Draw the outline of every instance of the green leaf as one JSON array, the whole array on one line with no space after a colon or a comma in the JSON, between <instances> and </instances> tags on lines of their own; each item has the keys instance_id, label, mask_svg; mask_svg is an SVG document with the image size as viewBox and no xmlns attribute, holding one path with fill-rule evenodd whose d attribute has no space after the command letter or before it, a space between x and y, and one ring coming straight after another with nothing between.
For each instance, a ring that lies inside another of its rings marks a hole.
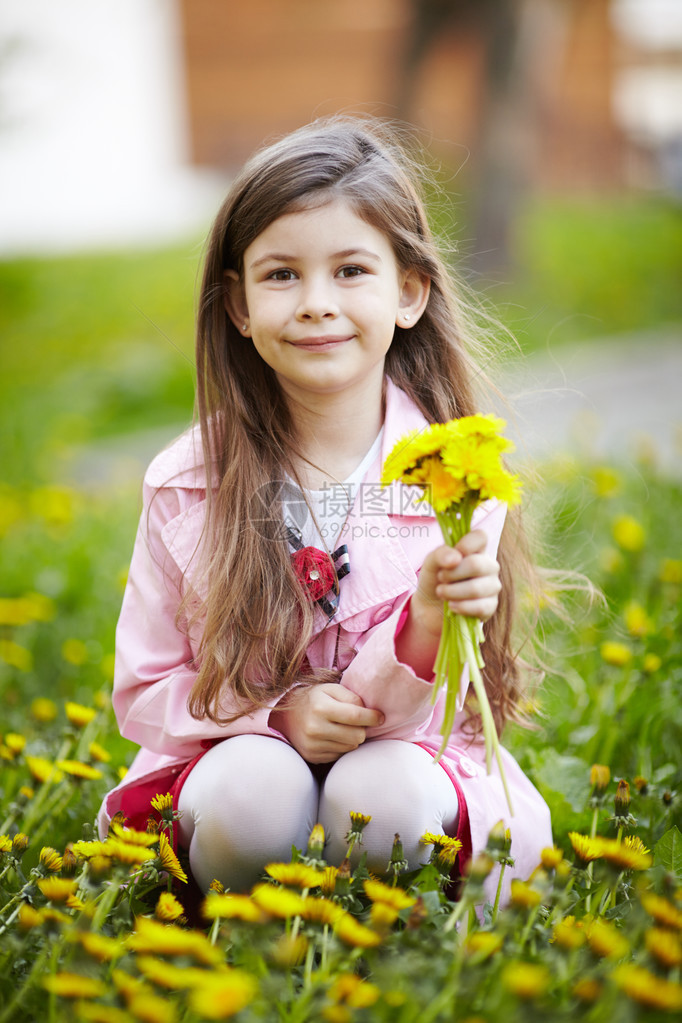
<instances>
[{"instance_id":1,"label":"green leaf","mask_svg":"<svg viewBox=\"0 0 682 1023\"><path fill-rule=\"evenodd\" d=\"M590 792L589 778L590 768L586 761L576 757L560 754L552 749L546 749L538 755L534 765L534 775L536 784L549 803L550 794L559 793L575 813L584 811Z\"/></svg>"},{"instance_id":2,"label":"green leaf","mask_svg":"<svg viewBox=\"0 0 682 1023\"><path fill-rule=\"evenodd\" d=\"M654 861L656 866L661 866L675 875L678 881L682 881L682 834L677 827L673 825L661 838L656 844L654 850Z\"/></svg>"}]
</instances>

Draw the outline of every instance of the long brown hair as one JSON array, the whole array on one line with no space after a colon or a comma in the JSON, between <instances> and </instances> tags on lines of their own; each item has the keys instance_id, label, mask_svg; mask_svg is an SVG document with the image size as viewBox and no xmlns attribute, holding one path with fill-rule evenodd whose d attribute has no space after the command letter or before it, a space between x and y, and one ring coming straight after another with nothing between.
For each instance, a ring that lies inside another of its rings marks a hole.
<instances>
[{"instance_id":1,"label":"long brown hair","mask_svg":"<svg viewBox=\"0 0 682 1023\"><path fill-rule=\"evenodd\" d=\"M396 329L385 363L385 373L413 399L429 422L438 422L477 411L473 383L483 379L473 358L467 304L459 298L431 233L411 161L394 132L380 121L334 117L303 128L255 154L236 178L217 216L207 246L198 313L197 342L197 404L208 482L206 525L200 555L209 585L206 597L193 615L203 623L196 681L189 700L191 714L221 722L235 719L221 711L221 697L227 689L237 698L242 714L269 703L302 677L311 683L339 677L335 672L309 669L305 656L314 628L311 607L293 572L288 546L282 538L282 517L271 483L287 473L296 478L292 455L296 452L296 438L289 410L274 373L232 323L225 308L225 271L242 273L244 252L263 230L280 216L341 198L391 242L400 268L414 270L431 281L429 301L422 316L411 329ZM519 664L511 649L515 576L527 560L518 547L512 555L506 537L499 550L503 587L498 610L486 626L487 685L498 727L514 713L519 697ZM259 514L265 504L271 513Z\"/></svg>"}]
</instances>

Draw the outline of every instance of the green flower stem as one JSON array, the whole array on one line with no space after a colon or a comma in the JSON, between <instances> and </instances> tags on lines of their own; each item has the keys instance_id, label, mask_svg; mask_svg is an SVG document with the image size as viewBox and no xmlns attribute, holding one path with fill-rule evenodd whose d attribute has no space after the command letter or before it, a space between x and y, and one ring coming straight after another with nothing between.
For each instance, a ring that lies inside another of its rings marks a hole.
<instances>
[{"instance_id":1,"label":"green flower stem","mask_svg":"<svg viewBox=\"0 0 682 1023\"><path fill-rule=\"evenodd\" d=\"M588 893L586 898L585 907L586 914L591 912L594 865L594 861L590 860L587 867L586 876L588 884ZM599 807L595 806L593 810L590 833L590 838L593 839L596 835L598 823Z\"/></svg>"},{"instance_id":2,"label":"green flower stem","mask_svg":"<svg viewBox=\"0 0 682 1023\"><path fill-rule=\"evenodd\" d=\"M494 904L492 914L492 918L493 922L496 922L498 916L503 880L506 867L506 863L503 862L500 867L500 871Z\"/></svg>"},{"instance_id":3,"label":"green flower stem","mask_svg":"<svg viewBox=\"0 0 682 1023\"><path fill-rule=\"evenodd\" d=\"M16 993L14 997L4 1009L0 1017L0 1023L5 1023L13 1018L14 1011L21 1003L31 987L34 985L34 981L42 975L46 961L50 953L50 947L48 943L45 943L40 954L36 959L32 968L25 980Z\"/></svg>"}]
</instances>

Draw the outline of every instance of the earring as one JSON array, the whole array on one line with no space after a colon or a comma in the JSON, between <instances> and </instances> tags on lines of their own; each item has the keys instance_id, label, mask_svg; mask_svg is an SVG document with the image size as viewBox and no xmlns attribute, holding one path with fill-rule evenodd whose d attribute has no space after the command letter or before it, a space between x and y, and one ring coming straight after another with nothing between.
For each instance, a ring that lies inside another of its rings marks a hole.
<instances>
[{"instance_id":1,"label":"earring","mask_svg":"<svg viewBox=\"0 0 682 1023\"><path fill-rule=\"evenodd\" d=\"M409 322L410 320L410 314L404 314L404 318L403 316L405 322Z\"/></svg>"},{"instance_id":2,"label":"earring","mask_svg":"<svg viewBox=\"0 0 682 1023\"><path fill-rule=\"evenodd\" d=\"M245 322L242 327L242 331L245 332L247 331L248 327L248 326Z\"/></svg>"}]
</instances>

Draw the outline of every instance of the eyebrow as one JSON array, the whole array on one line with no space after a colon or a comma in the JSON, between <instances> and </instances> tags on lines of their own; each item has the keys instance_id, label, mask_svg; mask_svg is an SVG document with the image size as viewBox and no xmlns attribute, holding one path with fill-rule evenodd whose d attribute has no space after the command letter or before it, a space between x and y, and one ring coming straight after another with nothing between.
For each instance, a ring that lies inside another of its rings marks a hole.
<instances>
[{"instance_id":1,"label":"eyebrow","mask_svg":"<svg viewBox=\"0 0 682 1023\"><path fill-rule=\"evenodd\" d=\"M368 257L375 260L380 263L382 262L380 255L372 250L360 247L355 248L351 248L331 254L331 260L339 260L357 256ZM249 269L253 270L264 264L269 262L286 263L296 262L299 257L288 254L278 253L269 253L254 261L249 265Z\"/></svg>"}]
</instances>

